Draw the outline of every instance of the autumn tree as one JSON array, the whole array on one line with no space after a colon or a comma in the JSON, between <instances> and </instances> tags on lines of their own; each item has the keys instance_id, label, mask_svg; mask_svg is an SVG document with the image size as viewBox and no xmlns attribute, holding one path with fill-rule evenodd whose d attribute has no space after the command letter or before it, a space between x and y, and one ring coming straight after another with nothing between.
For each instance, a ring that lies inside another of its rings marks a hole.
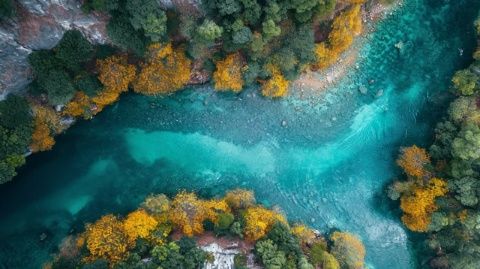
<instances>
[{"instance_id":1,"label":"autumn tree","mask_svg":"<svg viewBox=\"0 0 480 269\"><path fill-rule=\"evenodd\" d=\"M431 220L431 215L437 208L435 201L436 198L445 195L447 192L447 187L446 182L438 178L431 178L427 186L413 185L412 189L410 192L403 195L400 200L400 207L404 213L402 217L402 221L410 230L418 232L423 232L427 231Z\"/></svg>"},{"instance_id":2,"label":"autumn tree","mask_svg":"<svg viewBox=\"0 0 480 269\"><path fill-rule=\"evenodd\" d=\"M264 96L271 97L282 97L286 95L288 91L289 83L289 81L285 79L278 68L274 66L271 65L266 68L270 71L271 77L265 82L263 82L262 86L261 91Z\"/></svg>"},{"instance_id":3,"label":"autumn tree","mask_svg":"<svg viewBox=\"0 0 480 269\"><path fill-rule=\"evenodd\" d=\"M145 210L139 209L127 215L127 216L123 223L124 225L125 232L132 245L136 239L141 238L145 239L150 236L150 234L154 231L158 224L157 220L146 212Z\"/></svg>"},{"instance_id":4,"label":"autumn tree","mask_svg":"<svg viewBox=\"0 0 480 269\"><path fill-rule=\"evenodd\" d=\"M260 206L255 206L253 207L249 207L245 212L245 223L244 234L247 240L251 241L255 241L261 238L266 235L266 234L276 222L287 223L285 217L279 213L272 211Z\"/></svg>"},{"instance_id":5,"label":"autumn tree","mask_svg":"<svg viewBox=\"0 0 480 269\"><path fill-rule=\"evenodd\" d=\"M133 86L134 90L139 93L150 95L171 93L183 88L190 78L191 66L191 61L186 56L183 48L172 48L171 44L162 45L157 43L150 45L146 62L142 64L142 68Z\"/></svg>"},{"instance_id":6,"label":"autumn tree","mask_svg":"<svg viewBox=\"0 0 480 269\"><path fill-rule=\"evenodd\" d=\"M118 218L112 215L105 215L94 223L86 225L85 238L86 246L90 254L90 260L101 259L106 259L112 263L118 262L126 257L131 242L125 230L124 225Z\"/></svg>"},{"instance_id":7,"label":"autumn tree","mask_svg":"<svg viewBox=\"0 0 480 269\"><path fill-rule=\"evenodd\" d=\"M62 112L64 115L72 117L82 117L86 119L90 118L94 113L93 114L92 108L93 104L91 99L82 91L78 91L75 96L65 107Z\"/></svg>"},{"instance_id":8,"label":"autumn tree","mask_svg":"<svg viewBox=\"0 0 480 269\"><path fill-rule=\"evenodd\" d=\"M172 202L171 207L169 214L169 218L172 223L184 234L188 236L192 236L195 234L199 234L203 232L203 221L207 218L207 214L206 210L202 201L200 201L194 193L181 192L176 195Z\"/></svg>"},{"instance_id":9,"label":"autumn tree","mask_svg":"<svg viewBox=\"0 0 480 269\"><path fill-rule=\"evenodd\" d=\"M301 224L295 224L291 229L292 234L296 236L300 241L303 245L311 245L314 241L316 238L316 236L313 230L305 225Z\"/></svg>"},{"instance_id":10,"label":"autumn tree","mask_svg":"<svg viewBox=\"0 0 480 269\"><path fill-rule=\"evenodd\" d=\"M255 197L253 192L248 190L242 189L233 189L235 190L228 191L225 196L225 200L231 208L236 209L245 209L248 207L253 206L256 202Z\"/></svg>"},{"instance_id":11,"label":"autumn tree","mask_svg":"<svg viewBox=\"0 0 480 269\"><path fill-rule=\"evenodd\" d=\"M424 176L426 172L425 167L426 165L430 164L430 159L425 149L417 147L416 145L412 145L414 146L403 148L401 149L401 153L397 161L397 163L404 171L407 175L415 177L420 177Z\"/></svg>"},{"instance_id":12,"label":"autumn tree","mask_svg":"<svg viewBox=\"0 0 480 269\"><path fill-rule=\"evenodd\" d=\"M362 32L361 4L356 3L336 17L333 21L331 31L326 42L322 42L316 45L317 62L316 66L321 69L329 66L335 62L341 54L350 47L353 42L353 38Z\"/></svg>"},{"instance_id":13,"label":"autumn tree","mask_svg":"<svg viewBox=\"0 0 480 269\"><path fill-rule=\"evenodd\" d=\"M333 244L331 251L332 255L336 257L341 267L347 269L360 269L364 268L365 248L360 240L354 235L350 233L344 232L334 232L331 237Z\"/></svg>"},{"instance_id":14,"label":"autumn tree","mask_svg":"<svg viewBox=\"0 0 480 269\"><path fill-rule=\"evenodd\" d=\"M233 54L229 54L224 60L216 61L216 69L213 75L215 89L219 91L223 91L230 90L234 92L241 92L244 83L242 75L242 71L243 61L238 53Z\"/></svg>"},{"instance_id":15,"label":"autumn tree","mask_svg":"<svg viewBox=\"0 0 480 269\"><path fill-rule=\"evenodd\" d=\"M43 106L37 105L33 105L33 112L35 116L35 125L34 131L32 134L32 138L30 148L33 152L44 151L51 149L55 143L53 136L58 133L62 132L66 128L61 123L61 119L59 115L50 107Z\"/></svg>"},{"instance_id":16,"label":"autumn tree","mask_svg":"<svg viewBox=\"0 0 480 269\"><path fill-rule=\"evenodd\" d=\"M91 99L97 106L100 111L105 106L110 104L116 101L121 93L127 91L130 83L135 79L136 70L135 66L128 64L127 58L124 54L119 56L112 56L105 59L97 61L97 68L99 72L99 80L104 86L104 90L96 96Z\"/></svg>"}]
</instances>

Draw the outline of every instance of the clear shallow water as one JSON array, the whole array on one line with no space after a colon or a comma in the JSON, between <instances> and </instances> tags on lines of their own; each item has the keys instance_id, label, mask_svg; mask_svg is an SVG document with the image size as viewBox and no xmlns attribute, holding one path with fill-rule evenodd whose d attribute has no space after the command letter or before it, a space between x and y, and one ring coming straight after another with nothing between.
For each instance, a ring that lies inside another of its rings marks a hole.
<instances>
[{"instance_id":1,"label":"clear shallow water","mask_svg":"<svg viewBox=\"0 0 480 269\"><path fill-rule=\"evenodd\" d=\"M480 6L480 1L405 0L405 6L377 26L377 30L366 38L357 69L353 69L345 79L327 93L297 93L283 100L273 101L260 98L252 88L239 95L216 94L208 87L193 88L167 98L155 98L125 94L119 103L89 122L80 122L59 138L53 151L31 156L16 180L0 188L0 268L39 268L66 233L80 230L85 221L91 221L108 212L123 213L137 206L148 193L155 192L175 193L179 189L194 190L205 196L221 195L227 189L240 186L254 190L259 200L267 205L279 205L292 220L301 220L323 231L336 228L357 233L365 243L367 250L367 264L372 268L412 268L417 264L411 242L383 194L383 187L400 173L393 163L399 146L419 142L428 144L434 125L448 101L447 84L454 70L467 66L475 42L472 23ZM369 88L365 96L358 92L360 85ZM393 46L400 41L405 45L401 52ZM48 238L40 243L40 233L46 233ZM375 97L381 89L384 94ZM282 120L288 123L282 128ZM459 49L465 53L460 57Z\"/></svg>"}]
</instances>

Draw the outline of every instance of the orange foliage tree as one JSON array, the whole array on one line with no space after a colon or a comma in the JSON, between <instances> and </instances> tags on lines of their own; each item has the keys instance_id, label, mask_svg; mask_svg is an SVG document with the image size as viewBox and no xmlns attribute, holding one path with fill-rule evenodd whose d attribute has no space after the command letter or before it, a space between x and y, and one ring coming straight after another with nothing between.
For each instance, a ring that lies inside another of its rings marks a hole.
<instances>
[{"instance_id":1,"label":"orange foliage tree","mask_svg":"<svg viewBox=\"0 0 480 269\"><path fill-rule=\"evenodd\" d=\"M229 54L224 60L216 61L216 69L213 74L213 78L215 83L214 86L216 90L221 91L230 90L234 92L239 92L242 90L244 82L243 80L242 73L243 62L238 52L233 54Z\"/></svg>"},{"instance_id":2,"label":"orange foliage tree","mask_svg":"<svg viewBox=\"0 0 480 269\"><path fill-rule=\"evenodd\" d=\"M413 146L402 149L399 157L396 163L404 170L407 175L415 177L423 177L425 174L425 165L430 164L430 159L425 149L417 147L418 146L414 145Z\"/></svg>"},{"instance_id":3,"label":"orange foliage tree","mask_svg":"<svg viewBox=\"0 0 480 269\"><path fill-rule=\"evenodd\" d=\"M315 241L316 237L316 236L313 230L305 225L301 224L293 225L295 226L291 228L292 235L293 234L299 238L301 243L305 245L309 245L313 243Z\"/></svg>"},{"instance_id":4,"label":"orange foliage tree","mask_svg":"<svg viewBox=\"0 0 480 269\"><path fill-rule=\"evenodd\" d=\"M269 210L263 207L259 206L250 207L246 210L244 218L245 218L245 223L244 234L247 240L252 241L256 241L266 235L266 234L276 222L281 222L287 225L288 224L284 216L272 210Z\"/></svg>"},{"instance_id":5,"label":"orange foliage tree","mask_svg":"<svg viewBox=\"0 0 480 269\"><path fill-rule=\"evenodd\" d=\"M203 221L207 219L207 214L206 210L202 201L198 199L194 193L180 192L175 197L172 202L169 214L169 219L181 232L187 236L192 236L195 234L200 234L204 231L203 226Z\"/></svg>"},{"instance_id":6,"label":"orange foliage tree","mask_svg":"<svg viewBox=\"0 0 480 269\"><path fill-rule=\"evenodd\" d=\"M165 94L174 92L182 88L189 81L191 72L191 62L187 57L183 48L177 48L173 49L170 43L163 46L156 42L149 47L147 61L142 65L142 69L133 86L135 92L149 95L160 94Z\"/></svg>"},{"instance_id":7,"label":"orange foliage tree","mask_svg":"<svg viewBox=\"0 0 480 269\"><path fill-rule=\"evenodd\" d=\"M403 194L400 200L400 206L404 214L402 217L403 222L410 230L418 232L426 232L431 221L431 215L437 208L435 201L436 198L445 195L447 192L447 186L446 182L438 178L431 178L427 186L421 186L414 184L410 193Z\"/></svg>"},{"instance_id":8,"label":"orange foliage tree","mask_svg":"<svg viewBox=\"0 0 480 269\"><path fill-rule=\"evenodd\" d=\"M85 234L84 233L87 249L89 250L90 254L89 260L94 260L103 258L113 263L119 262L126 257L128 250L131 246L131 242L124 228L124 224L113 215L105 215L94 223L92 224L87 224Z\"/></svg>"},{"instance_id":9,"label":"orange foliage tree","mask_svg":"<svg viewBox=\"0 0 480 269\"><path fill-rule=\"evenodd\" d=\"M65 127L61 123L60 117L51 107L47 107L38 105L33 105L32 108L35 118L35 128L32 134L32 138L30 148L34 152L50 150L54 146L55 142L53 138L54 135L63 131Z\"/></svg>"},{"instance_id":10,"label":"orange foliage tree","mask_svg":"<svg viewBox=\"0 0 480 269\"><path fill-rule=\"evenodd\" d=\"M205 210L206 218L208 220L212 221L213 223L217 223L218 218L217 218L219 213L230 213L231 211L229 206L225 200L223 198L222 200L218 199L213 199L209 200L203 201L203 206Z\"/></svg>"},{"instance_id":11,"label":"orange foliage tree","mask_svg":"<svg viewBox=\"0 0 480 269\"><path fill-rule=\"evenodd\" d=\"M132 245L137 238L147 238L154 231L158 224L157 220L146 212L145 210L139 209L127 215L126 219L124 221L124 228L127 235Z\"/></svg>"},{"instance_id":12,"label":"orange foliage tree","mask_svg":"<svg viewBox=\"0 0 480 269\"><path fill-rule=\"evenodd\" d=\"M322 42L316 45L317 62L316 67L322 69L327 67L334 63L342 53L350 47L353 42L353 38L362 32L362 27L361 4L365 1L361 0L353 0L350 2L354 5L343 12L334 19L331 31L326 42Z\"/></svg>"},{"instance_id":13,"label":"orange foliage tree","mask_svg":"<svg viewBox=\"0 0 480 269\"><path fill-rule=\"evenodd\" d=\"M127 56L123 55L118 56L112 56L105 59L97 61L97 67L99 74L98 78L105 88L96 96L91 99L96 104L99 112L105 106L110 104L116 101L121 93L127 91L130 83L135 79L136 69L134 65L128 64Z\"/></svg>"},{"instance_id":14,"label":"orange foliage tree","mask_svg":"<svg viewBox=\"0 0 480 269\"><path fill-rule=\"evenodd\" d=\"M262 86L261 91L264 96L271 97L282 97L286 95L288 93L289 81L285 79L281 72L280 71L277 67L272 65L268 65L266 70L269 70L271 74L271 78L266 81L267 82L263 82Z\"/></svg>"},{"instance_id":15,"label":"orange foliage tree","mask_svg":"<svg viewBox=\"0 0 480 269\"><path fill-rule=\"evenodd\" d=\"M93 105L91 100L84 92L80 91L78 91L75 95L73 99L66 105L63 111L63 114L67 116L74 117L80 117L80 116L86 119L90 118L93 115L92 106Z\"/></svg>"},{"instance_id":16,"label":"orange foliage tree","mask_svg":"<svg viewBox=\"0 0 480 269\"><path fill-rule=\"evenodd\" d=\"M336 257L342 268L355 269L360 269L364 268L365 248L361 241L354 235L346 232L334 232L331 237L333 244L331 253Z\"/></svg>"},{"instance_id":17,"label":"orange foliage tree","mask_svg":"<svg viewBox=\"0 0 480 269\"><path fill-rule=\"evenodd\" d=\"M236 189L226 193L225 198L225 200L231 208L236 209L244 209L253 205L256 203L255 197L253 192L248 190L240 189Z\"/></svg>"}]
</instances>

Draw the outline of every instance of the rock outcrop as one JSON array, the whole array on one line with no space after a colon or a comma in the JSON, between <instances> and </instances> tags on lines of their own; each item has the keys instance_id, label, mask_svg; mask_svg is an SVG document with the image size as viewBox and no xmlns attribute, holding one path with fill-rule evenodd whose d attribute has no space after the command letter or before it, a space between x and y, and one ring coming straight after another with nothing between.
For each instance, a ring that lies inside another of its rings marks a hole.
<instances>
[{"instance_id":1,"label":"rock outcrop","mask_svg":"<svg viewBox=\"0 0 480 269\"><path fill-rule=\"evenodd\" d=\"M32 50L45 49L50 49L60 40L66 30L73 29L79 29L91 41L95 43L107 43L106 26L109 17L101 14L84 14L81 9L81 2L74 0L18 0L16 8L16 17L0 23L0 100L8 93L14 91L21 91L31 80L31 72L27 60L27 56Z\"/></svg>"}]
</instances>

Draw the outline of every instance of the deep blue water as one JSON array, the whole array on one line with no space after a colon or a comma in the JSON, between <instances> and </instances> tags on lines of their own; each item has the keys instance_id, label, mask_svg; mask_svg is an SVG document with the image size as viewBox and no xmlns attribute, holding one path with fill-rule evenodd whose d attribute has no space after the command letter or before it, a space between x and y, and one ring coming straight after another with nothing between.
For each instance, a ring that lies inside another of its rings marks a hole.
<instances>
[{"instance_id":1,"label":"deep blue water","mask_svg":"<svg viewBox=\"0 0 480 269\"><path fill-rule=\"evenodd\" d=\"M358 63L340 83L325 92L305 90L302 94L294 89L289 97L281 100L268 100L260 97L255 89L249 89L238 95L216 93L209 87L195 87L169 97L148 97L131 94L124 95L119 103L103 112L93 120L80 122L58 138L56 146L50 152L33 155L14 181L0 187L0 268L39 268L66 233L79 231L86 221L91 221L108 212L123 213L137 206L148 193L155 192L175 193L180 189L193 190L204 196L222 195L225 190L237 187L253 189L261 203L280 206L291 220L302 221L325 232L335 228L357 233L366 245L369 268L390 269L414 268L417 264L412 241L384 195L385 185L400 174L394 163L399 146L415 143L426 146L431 140L434 124L441 117L450 97L448 93L449 80L454 71L468 65L475 42L472 23L480 7L480 1L405 0L403 6L376 26L376 30L360 41L361 48ZM45 241L39 241L41 232L49 235ZM359 92L361 86L369 90L365 95ZM403 44L401 51L394 44Z\"/></svg>"}]
</instances>

